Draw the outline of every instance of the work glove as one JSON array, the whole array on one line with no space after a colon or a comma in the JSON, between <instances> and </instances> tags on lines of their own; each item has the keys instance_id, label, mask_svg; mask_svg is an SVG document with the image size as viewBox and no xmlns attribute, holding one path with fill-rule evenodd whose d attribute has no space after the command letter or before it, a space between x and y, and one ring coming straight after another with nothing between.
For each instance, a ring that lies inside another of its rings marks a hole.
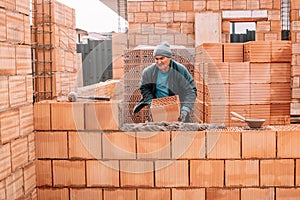
<instances>
[{"instance_id":1,"label":"work glove","mask_svg":"<svg viewBox=\"0 0 300 200\"><path fill-rule=\"evenodd\" d=\"M185 122L187 114L188 114L188 112L184 110L182 110L178 119L179 122Z\"/></svg>"}]
</instances>

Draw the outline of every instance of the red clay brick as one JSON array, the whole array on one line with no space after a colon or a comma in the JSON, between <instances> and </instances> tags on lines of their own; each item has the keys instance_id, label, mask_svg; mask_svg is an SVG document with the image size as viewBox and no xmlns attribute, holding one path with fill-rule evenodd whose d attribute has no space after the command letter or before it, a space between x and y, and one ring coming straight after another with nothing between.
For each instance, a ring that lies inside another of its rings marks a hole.
<instances>
[{"instance_id":1,"label":"red clay brick","mask_svg":"<svg viewBox=\"0 0 300 200\"><path fill-rule=\"evenodd\" d=\"M108 159L135 159L136 157L136 153L135 145L136 147L135 137L135 133L125 132L114 132L112 133L104 133L103 136L103 158Z\"/></svg>"},{"instance_id":2,"label":"red clay brick","mask_svg":"<svg viewBox=\"0 0 300 200\"><path fill-rule=\"evenodd\" d=\"M157 12L165 12L167 9L167 2L154 2L154 11Z\"/></svg>"},{"instance_id":3,"label":"red clay brick","mask_svg":"<svg viewBox=\"0 0 300 200\"><path fill-rule=\"evenodd\" d=\"M11 107L20 106L23 104L25 104L27 99L26 90L26 81L25 76L11 76L7 79L9 79L9 97L10 105Z\"/></svg>"},{"instance_id":4,"label":"red clay brick","mask_svg":"<svg viewBox=\"0 0 300 200\"><path fill-rule=\"evenodd\" d=\"M16 48L16 71L17 75L24 75L29 74L32 72L31 59L31 46L23 45L18 45Z\"/></svg>"},{"instance_id":5,"label":"red clay brick","mask_svg":"<svg viewBox=\"0 0 300 200\"><path fill-rule=\"evenodd\" d=\"M1 181L0 184L0 199L8 199L6 198L5 187L5 181Z\"/></svg>"},{"instance_id":6,"label":"red clay brick","mask_svg":"<svg viewBox=\"0 0 300 200\"><path fill-rule=\"evenodd\" d=\"M127 7L128 11L128 13L133 13L142 11L140 9L140 2L126 2L128 3Z\"/></svg>"},{"instance_id":7,"label":"red clay brick","mask_svg":"<svg viewBox=\"0 0 300 200\"><path fill-rule=\"evenodd\" d=\"M134 22L137 23L145 23L143 22L148 21L148 19L147 15L148 17L147 13L138 12L140 13L135 13L134 16Z\"/></svg>"},{"instance_id":8,"label":"red clay brick","mask_svg":"<svg viewBox=\"0 0 300 200\"><path fill-rule=\"evenodd\" d=\"M145 161L120 161L120 174L121 172L120 179L121 187L125 187L129 186L136 187L144 187L148 186L149 187L153 187L154 185L154 166L153 162Z\"/></svg>"},{"instance_id":9,"label":"red clay brick","mask_svg":"<svg viewBox=\"0 0 300 200\"><path fill-rule=\"evenodd\" d=\"M172 148L172 158L175 159L195 159L204 158L205 156L205 133L204 131L190 132L186 131L182 132L178 131L176 132L172 132L172 144L171 142Z\"/></svg>"},{"instance_id":10,"label":"red clay brick","mask_svg":"<svg viewBox=\"0 0 300 200\"><path fill-rule=\"evenodd\" d=\"M1 145L0 150L0 180L1 180L8 176L11 172L11 158L10 143L3 145Z\"/></svg>"},{"instance_id":11,"label":"red clay brick","mask_svg":"<svg viewBox=\"0 0 300 200\"><path fill-rule=\"evenodd\" d=\"M260 164L260 180L261 186L293 186L294 184L294 161L291 159L281 159L279 160L262 160Z\"/></svg>"},{"instance_id":12,"label":"red clay brick","mask_svg":"<svg viewBox=\"0 0 300 200\"><path fill-rule=\"evenodd\" d=\"M276 156L276 132L274 131L264 131L256 132L246 131L242 133L242 157L245 158L275 158Z\"/></svg>"},{"instance_id":13,"label":"red clay brick","mask_svg":"<svg viewBox=\"0 0 300 200\"><path fill-rule=\"evenodd\" d=\"M186 12L174 12L174 22L186 22L187 20L187 16Z\"/></svg>"},{"instance_id":14,"label":"red clay brick","mask_svg":"<svg viewBox=\"0 0 300 200\"><path fill-rule=\"evenodd\" d=\"M179 11L180 9L179 2L177 1L167 1L167 11Z\"/></svg>"},{"instance_id":15,"label":"red clay brick","mask_svg":"<svg viewBox=\"0 0 300 200\"><path fill-rule=\"evenodd\" d=\"M239 195L240 197L239 190L240 189L234 189L212 188L208 188L206 194L206 200L240 200Z\"/></svg>"},{"instance_id":16,"label":"red clay brick","mask_svg":"<svg viewBox=\"0 0 300 200\"><path fill-rule=\"evenodd\" d=\"M140 5L141 12L147 12L145 13L149 12L153 12L154 8L154 3L152 2L141 2Z\"/></svg>"},{"instance_id":17,"label":"red clay brick","mask_svg":"<svg viewBox=\"0 0 300 200\"><path fill-rule=\"evenodd\" d=\"M36 136L35 140L36 146L36 154L37 158L68 158L67 133L68 132L36 132Z\"/></svg>"},{"instance_id":18,"label":"red clay brick","mask_svg":"<svg viewBox=\"0 0 300 200\"><path fill-rule=\"evenodd\" d=\"M84 186L86 185L85 168L85 162L83 161L79 161L59 160L54 160L53 163L53 182L54 186Z\"/></svg>"},{"instance_id":19,"label":"red clay brick","mask_svg":"<svg viewBox=\"0 0 300 200\"><path fill-rule=\"evenodd\" d=\"M299 147L300 139L300 132L298 131L278 131L277 133L278 135L277 148L277 156L280 158L299 158L300 156L300 149L297 147Z\"/></svg>"},{"instance_id":20,"label":"red clay brick","mask_svg":"<svg viewBox=\"0 0 300 200\"><path fill-rule=\"evenodd\" d=\"M35 152L35 133L30 133L32 134L28 135L28 157L29 161L32 161L36 159Z\"/></svg>"},{"instance_id":21,"label":"red clay brick","mask_svg":"<svg viewBox=\"0 0 300 200\"><path fill-rule=\"evenodd\" d=\"M188 200L205 200L205 190L204 188L194 189L178 189L174 188L173 190L172 188L172 200L181 200L185 199Z\"/></svg>"},{"instance_id":22,"label":"red clay brick","mask_svg":"<svg viewBox=\"0 0 300 200\"><path fill-rule=\"evenodd\" d=\"M218 11L220 10L220 1L216 0L209 0L211 1L207 1L207 10L211 10Z\"/></svg>"},{"instance_id":23,"label":"red clay brick","mask_svg":"<svg viewBox=\"0 0 300 200\"><path fill-rule=\"evenodd\" d=\"M194 11L204 11L206 8L206 1L202 0L204 1L194 1Z\"/></svg>"},{"instance_id":24,"label":"red clay brick","mask_svg":"<svg viewBox=\"0 0 300 200\"><path fill-rule=\"evenodd\" d=\"M188 182L188 161L186 160L165 160L161 161L156 161L155 164L155 178L156 184L154 184L158 187L187 187L189 183Z\"/></svg>"},{"instance_id":25,"label":"red clay brick","mask_svg":"<svg viewBox=\"0 0 300 200\"><path fill-rule=\"evenodd\" d=\"M224 159L229 159L240 158L240 140L241 142L240 135L242 133L236 132L215 132L209 131L207 134L207 157L209 158Z\"/></svg>"},{"instance_id":26,"label":"red clay brick","mask_svg":"<svg viewBox=\"0 0 300 200\"><path fill-rule=\"evenodd\" d=\"M69 132L69 141L68 139L69 145L69 157L72 158L79 158L90 159L95 158L100 159L102 158L101 153L102 155L102 148L101 146L102 142L101 136L102 138L102 133L100 132Z\"/></svg>"},{"instance_id":27,"label":"red clay brick","mask_svg":"<svg viewBox=\"0 0 300 200\"><path fill-rule=\"evenodd\" d=\"M190 186L207 187L223 187L224 183L224 161L220 160L191 160L190 163Z\"/></svg>"},{"instance_id":28,"label":"red clay brick","mask_svg":"<svg viewBox=\"0 0 300 200\"><path fill-rule=\"evenodd\" d=\"M181 1L180 0L179 5L181 11L192 11L194 7L194 1Z\"/></svg>"},{"instance_id":29,"label":"red clay brick","mask_svg":"<svg viewBox=\"0 0 300 200\"><path fill-rule=\"evenodd\" d=\"M296 186L300 186L300 160L297 159L296 162L296 172L295 176L296 182Z\"/></svg>"},{"instance_id":30,"label":"red clay brick","mask_svg":"<svg viewBox=\"0 0 300 200\"><path fill-rule=\"evenodd\" d=\"M37 199L40 200L58 199L65 200L69 199L69 193L68 188L50 188L52 189L44 188L38 188L37 191Z\"/></svg>"},{"instance_id":31,"label":"red clay brick","mask_svg":"<svg viewBox=\"0 0 300 200\"><path fill-rule=\"evenodd\" d=\"M19 113L20 115L20 134L21 136L26 135L33 132L34 130L33 112L33 105L31 104L29 105L20 107Z\"/></svg>"},{"instance_id":32,"label":"red clay brick","mask_svg":"<svg viewBox=\"0 0 300 200\"><path fill-rule=\"evenodd\" d=\"M50 113L51 115L50 108L50 103L45 102L41 101L41 102L34 103L34 129L37 130L51 130L51 122L50 117L51 119Z\"/></svg>"},{"instance_id":33,"label":"red clay brick","mask_svg":"<svg viewBox=\"0 0 300 200\"><path fill-rule=\"evenodd\" d=\"M161 21L161 14L158 12L151 12L153 13L148 13L148 18L147 22L152 23L160 23Z\"/></svg>"},{"instance_id":34,"label":"red clay brick","mask_svg":"<svg viewBox=\"0 0 300 200\"><path fill-rule=\"evenodd\" d=\"M66 102L53 102L51 105L51 124L52 130L83 130L84 128L84 107L82 102L72 102L74 103Z\"/></svg>"},{"instance_id":35,"label":"red clay brick","mask_svg":"<svg viewBox=\"0 0 300 200\"><path fill-rule=\"evenodd\" d=\"M138 189L138 200L148 200L150 197L150 199L165 200L169 200L171 196L170 191L171 193L170 189Z\"/></svg>"},{"instance_id":36,"label":"red clay brick","mask_svg":"<svg viewBox=\"0 0 300 200\"><path fill-rule=\"evenodd\" d=\"M276 188L276 200L298 200L300 195L300 189L298 188Z\"/></svg>"},{"instance_id":37,"label":"red clay brick","mask_svg":"<svg viewBox=\"0 0 300 200\"><path fill-rule=\"evenodd\" d=\"M137 132L137 158L160 159L167 159L171 157L170 152L170 133L168 132Z\"/></svg>"},{"instance_id":38,"label":"red clay brick","mask_svg":"<svg viewBox=\"0 0 300 200\"><path fill-rule=\"evenodd\" d=\"M104 192L104 199L114 199L131 200L135 200L136 198L136 190L134 189L105 189Z\"/></svg>"},{"instance_id":39,"label":"red clay brick","mask_svg":"<svg viewBox=\"0 0 300 200\"><path fill-rule=\"evenodd\" d=\"M15 57L15 46L11 44L3 43L1 43L0 46L0 59L1 67L0 71L1 75L14 75L16 74ZM7 22L6 25L7 27Z\"/></svg>"},{"instance_id":40,"label":"red clay brick","mask_svg":"<svg viewBox=\"0 0 300 200\"><path fill-rule=\"evenodd\" d=\"M25 167L24 170L24 188L25 194L27 194L31 191L35 189L33 188L36 188L36 168L35 163L31 163L31 164Z\"/></svg>"},{"instance_id":41,"label":"red clay brick","mask_svg":"<svg viewBox=\"0 0 300 200\"><path fill-rule=\"evenodd\" d=\"M5 109L9 107L9 96L8 81L8 77L6 76L0 76L0 92L1 98L0 105L0 109Z\"/></svg>"},{"instance_id":42,"label":"red clay brick","mask_svg":"<svg viewBox=\"0 0 300 200\"><path fill-rule=\"evenodd\" d=\"M99 186L104 186L119 187L119 162L117 161L98 161L92 160L90 161L86 161L87 185L88 187Z\"/></svg>"},{"instance_id":43,"label":"red clay brick","mask_svg":"<svg viewBox=\"0 0 300 200\"><path fill-rule=\"evenodd\" d=\"M241 191L241 200L246 200L263 199L268 199L273 200L275 196L275 192L274 188L242 188Z\"/></svg>"},{"instance_id":44,"label":"red clay brick","mask_svg":"<svg viewBox=\"0 0 300 200\"><path fill-rule=\"evenodd\" d=\"M49 160L37 160L36 163L36 170L37 186L52 186L52 170L51 161Z\"/></svg>"},{"instance_id":45,"label":"red clay brick","mask_svg":"<svg viewBox=\"0 0 300 200\"><path fill-rule=\"evenodd\" d=\"M118 111L119 110L115 109L118 105L111 102L95 102L91 103L87 103L85 106L85 117L86 129L89 130L119 130L119 124Z\"/></svg>"},{"instance_id":46,"label":"red clay brick","mask_svg":"<svg viewBox=\"0 0 300 200\"><path fill-rule=\"evenodd\" d=\"M226 160L225 163L225 185L229 187L234 186L259 186L259 164L258 160Z\"/></svg>"},{"instance_id":47,"label":"red clay brick","mask_svg":"<svg viewBox=\"0 0 300 200\"><path fill-rule=\"evenodd\" d=\"M19 137L20 128L19 113L19 109L11 109L13 110L3 111L5 112L0 112L0 128L1 141L2 143L6 143L15 138Z\"/></svg>"},{"instance_id":48,"label":"red clay brick","mask_svg":"<svg viewBox=\"0 0 300 200\"><path fill-rule=\"evenodd\" d=\"M79 189L71 188L70 191L70 200L80 200L88 198L90 200L102 200L102 189L100 188L87 188Z\"/></svg>"},{"instance_id":49,"label":"red clay brick","mask_svg":"<svg viewBox=\"0 0 300 200\"><path fill-rule=\"evenodd\" d=\"M14 172L17 168L21 167L27 163L28 163L28 141L27 137L26 137L15 140L11 144L11 149L12 165L12 169Z\"/></svg>"},{"instance_id":50,"label":"red clay brick","mask_svg":"<svg viewBox=\"0 0 300 200\"><path fill-rule=\"evenodd\" d=\"M20 199L24 194L24 189L23 191L24 184L23 175L23 171L24 170L20 169L9 176L6 180L6 191L7 199Z\"/></svg>"}]
</instances>

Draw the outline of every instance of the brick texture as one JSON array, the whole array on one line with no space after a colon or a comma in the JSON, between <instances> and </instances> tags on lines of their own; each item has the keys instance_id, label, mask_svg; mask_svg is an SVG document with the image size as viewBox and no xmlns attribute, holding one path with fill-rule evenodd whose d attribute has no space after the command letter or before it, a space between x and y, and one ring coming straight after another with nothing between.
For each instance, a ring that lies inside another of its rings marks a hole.
<instances>
[{"instance_id":1,"label":"brick texture","mask_svg":"<svg viewBox=\"0 0 300 200\"><path fill-rule=\"evenodd\" d=\"M261 186L293 186L294 184L294 161L290 159L283 159L281 160L262 160L260 164L260 179Z\"/></svg>"},{"instance_id":2,"label":"brick texture","mask_svg":"<svg viewBox=\"0 0 300 200\"><path fill-rule=\"evenodd\" d=\"M87 181L87 185L88 187L95 186L102 186L119 187L119 162L117 161L87 161L86 164Z\"/></svg>"}]
</instances>

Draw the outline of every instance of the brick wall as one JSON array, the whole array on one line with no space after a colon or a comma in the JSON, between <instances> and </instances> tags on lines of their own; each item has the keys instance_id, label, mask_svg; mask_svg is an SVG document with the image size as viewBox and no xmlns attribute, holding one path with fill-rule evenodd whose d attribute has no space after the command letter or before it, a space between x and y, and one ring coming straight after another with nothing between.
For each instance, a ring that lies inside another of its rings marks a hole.
<instances>
[{"instance_id":1,"label":"brick wall","mask_svg":"<svg viewBox=\"0 0 300 200\"><path fill-rule=\"evenodd\" d=\"M37 199L36 192L35 143L33 116L33 91L31 61L30 18L30 2L18 0L16 1L5 1L1 0L0 3L0 64L0 94L1 98L0 103L0 161L1 166L0 175L0 199Z\"/></svg>"},{"instance_id":2,"label":"brick wall","mask_svg":"<svg viewBox=\"0 0 300 200\"><path fill-rule=\"evenodd\" d=\"M280 0L271 1L271 0L252 1L242 0L238 1L226 0L214 0L188 1L184 0L158 1L148 1L132 0L128 2L129 41L129 47L132 48L139 45L155 45L161 41L167 40L170 44L181 45L188 47L195 47L195 37L197 34L195 16L200 13L212 13L219 14L221 19L221 34L222 42L230 42L230 21L253 21L257 22L256 27L256 40L262 41L281 40ZM222 11L239 11L241 10L253 12L258 11L266 11L266 16L260 17L255 16L243 18L243 16L232 18L223 18L223 14ZM210 27L201 27L200 24L199 29L205 28L207 29ZM207 37L202 35L198 37ZM298 3L292 3L296 5Z\"/></svg>"},{"instance_id":3,"label":"brick wall","mask_svg":"<svg viewBox=\"0 0 300 200\"><path fill-rule=\"evenodd\" d=\"M300 155L298 145L300 141L299 125L283 126L268 126L261 130L247 130L237 127L229 127L225 129L213 129L204 131L120 132L117 127L108 129L93 127L88 129L87 125L93 117L86 114L87 110L81 112L81 107L102 105L107 102L97 102L55 103L50 101L35 103L36 150L37 162L37 191L38 199L50 198L55 199L83 199L87 197L91 199L113 199L117 198L130 199L221 199L241 200L256 199L297 199L300 194L299 183L298 179L300 163L298 159ZM60 104L61 113L69 113L70 109L73 110L73 116L62 117L54 121L56 105ZM52 111L45 119L43 114L47 109ZM98 114L100 124L106 115ZM84 125L76 123L80 119ZM98 113L104 113L104 107ZM61 128L61 124L69 125ZM112 109L106 113L113 113Z\"/></svg>"}]
</instances>

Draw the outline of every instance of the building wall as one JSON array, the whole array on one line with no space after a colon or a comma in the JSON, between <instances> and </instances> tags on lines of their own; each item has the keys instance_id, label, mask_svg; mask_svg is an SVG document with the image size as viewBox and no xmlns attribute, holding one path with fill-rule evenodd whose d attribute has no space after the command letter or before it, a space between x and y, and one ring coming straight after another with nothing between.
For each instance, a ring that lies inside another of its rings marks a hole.
<instances>
[{"instance_id":1,"label":"building wall","mask_svg":"<svg viewBox=\"0 0 300 200\"><path fill-rule=\"evenodd\" d=\"M229 127L225 129L214 129L199 131L149 131L151 127L145 131L120 131L117 125L117 119L114 115L116 105L110 102L82 102L68 103L43 101L35 104L36 149L37 163L37 190L38 198L63 199L111 199L121 198L126 199L205 199L216 200L224 198L234 200L267 199L297 199L300 194L300 184L299 179L300 165L299 158L300 152L298 146L300 138L299 125L283 126L267 126L262 130L249 130L239 127ZM48 116L43 115L47 110ZM97 114L96 121L93 113ZM62 112L66 116L61 116Z\"/></svg>"},{"instance_id":2,"label":"building wall","mask_svg":"<svg viewBox=\"0 0 300 200\"><path fill-rule=\"evenodd\" d=\"M0 80L0 160L1 167L0 174L0 199L37 199L36 190L35 140L33 118L33 83L31 59L30 10L30 2L18 0L16 1L5 1L1 0L0 3Z\"/></svg>"},{"instance_id":3,"label":"building wall","mask_svg":"<svg viewBox=\"0 0 300 200\"><path fill-rule=\"evenodd\" d=\"M219 14L222 20L220 21L221 33L220 38L222 38L221 42L228 42L228 40L230 29L230 21L242 20L251 21L256 21L256 36L257 40L281 40L280 0L271 1L271 0L252 1L246 0L221 0L183 1L179 0L175 1L144 1L130 0L128 3L129 40L129 45L131 48L139 45L154 45L165 40L169 41L169 43L177 45L183 45L187 47L195 47L195 39L198 31L197 28L197 21L195 21L197 15L203 13L210 13ZM224 19L224 11L244 11L238 17L228 18ZM263 15L262 17L257 17L258 11L266 11L267 15ZM257 12L253 15L247 16L246 12L253 12L253 11ZM204 27L200 25L199 29L210 29L209 25Z\"/></svg>"}]
</instances>

